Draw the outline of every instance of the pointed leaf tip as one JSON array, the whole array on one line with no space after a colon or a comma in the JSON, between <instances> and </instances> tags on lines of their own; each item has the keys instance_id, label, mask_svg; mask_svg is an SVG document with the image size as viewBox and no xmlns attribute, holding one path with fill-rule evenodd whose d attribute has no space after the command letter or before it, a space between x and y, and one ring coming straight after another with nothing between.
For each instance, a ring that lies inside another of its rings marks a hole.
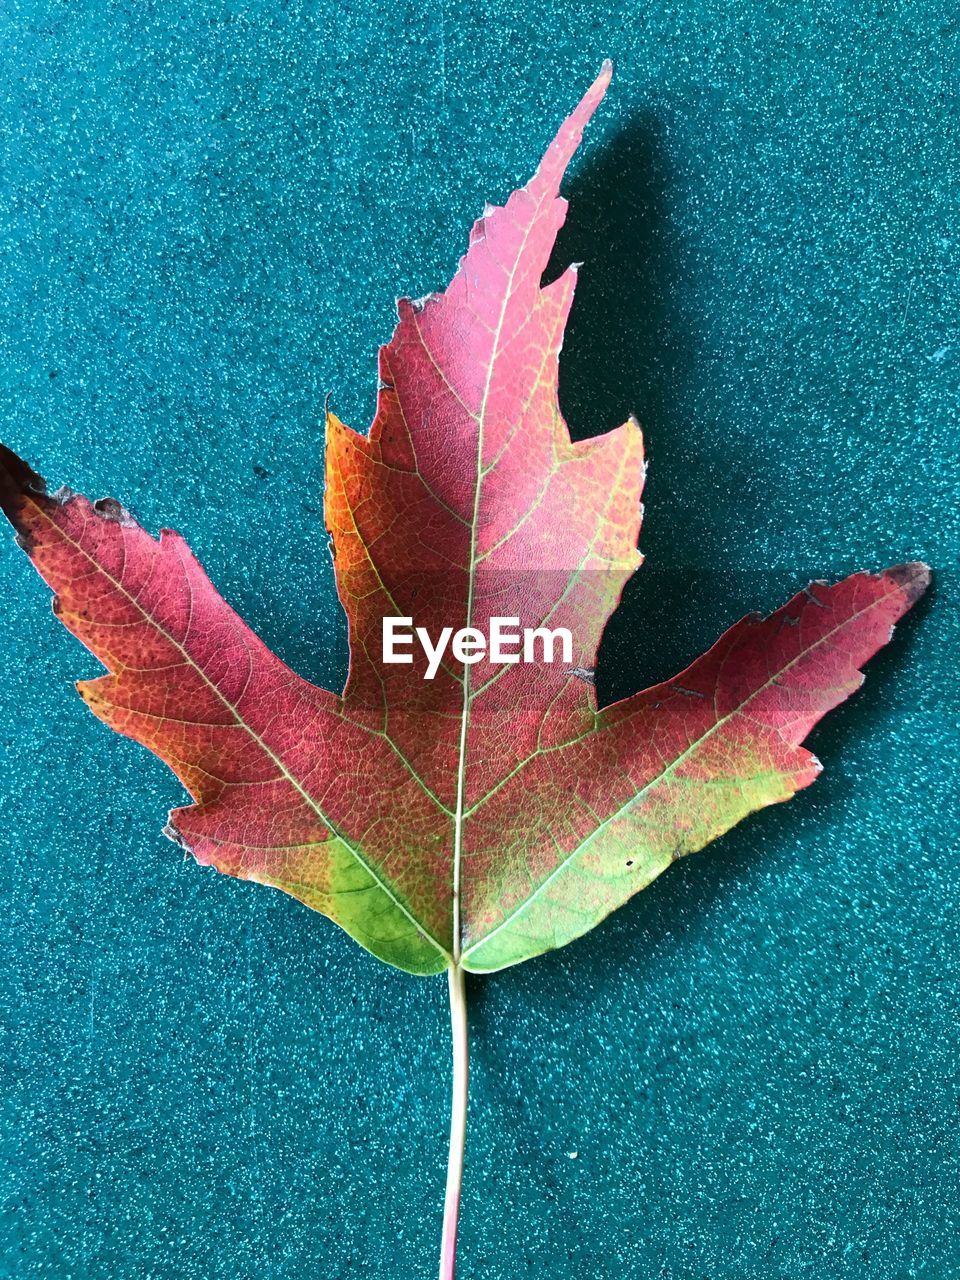
<instances>
[{"instance_id":1,"label":"pointed leaf tip","mask_svg":"<svg viewBox=\"0 0 960 1280\"><path fill-rule=\"evenodd\" d=\"M587 123L603 99L611 83L613 72L613 65L611 59L605 59L598 74L567 121L568 125L574 122L581 128Z\"/></svg>"},{"instance_id":2,"label":"pointed leaf tip","mask_svg":"<svg viewBox=\"0 0 960 1280\"><path fill-rule=\"evenodd\" d=\"M37 494L46 494L46 482L22 459L5 445L0 444L0 507L13 522L12 511L20 502L24 493L31 491Z\"/></svg>"},{"instance_id":3,"label":"pointed leaf tip","mask_svg":"<svg viewBox=\"0 0 960 1280\"><path fill-rule=\"evenodd\" d=\"M608 58L603 64L600 72L572 112L563 123L544 155L536 175L531 181L530 187L540 186L546 190L558 191L561 178L582 140L583 132L605 95L612 78L612 64Z\"/></svg>"}]
</instances>

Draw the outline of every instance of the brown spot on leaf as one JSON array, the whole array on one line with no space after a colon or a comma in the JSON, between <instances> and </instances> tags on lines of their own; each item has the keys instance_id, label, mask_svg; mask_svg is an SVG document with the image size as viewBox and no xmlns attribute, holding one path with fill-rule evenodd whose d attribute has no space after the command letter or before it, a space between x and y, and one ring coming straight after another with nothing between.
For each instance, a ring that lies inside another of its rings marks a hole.
<instances>
[{"instance_id":1,"label":"brown spot on leaf","mask_svg":"<svg viewBox=\"0 0 960 1280\"><path fill-rule=\"evenodd\" d=\"M93 504L93 509L101 518L123 525L131 525L135 523L130 514L116 499L106 497L96 500Z\"/></svg>"},{"instance_id":2,"label":"brown spot on leaf","mask_svg":"<svg viewBox=\"0 0 960 1280\"><path fill-rule=\"evenodd\" d=\"M909 562L888 568L885 575L899 586L911 605L925 592L931 582L931 572L929 566L922 562Z\"/></svg>"},{"instance_id":3,"label":"brown spot on leaf","mask_svg":"<svg viewBox=\"0 0 960 1280\"><path fill-rule=\"evenodd\" d=\"M596 681L594 668L575 667L565 671L564 675L576 677L591 685L595 685Z\"/></svg>"}]
</instances>

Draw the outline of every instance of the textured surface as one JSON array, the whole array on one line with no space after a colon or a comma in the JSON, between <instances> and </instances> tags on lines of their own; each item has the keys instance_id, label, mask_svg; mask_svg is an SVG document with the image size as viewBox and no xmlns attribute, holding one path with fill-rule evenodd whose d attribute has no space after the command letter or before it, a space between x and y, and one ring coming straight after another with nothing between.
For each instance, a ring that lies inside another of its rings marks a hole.
<instances>
[{"instance_id":1,"label":"textured surface","mask_svg":"<svg viewBox=\"0 0 960 1280\"><path fill-rule=\"evenodd\" d=\"M170 522L187 535L225 593L290 664L328 685L344 675L344 641L319 523L318 422L326 389L347 422L372 416L371 350L391 329L393 293L443 284L461 247L460 228L529 171L558 117L606 53L618 60L616 96L567 192L576 200L557 258L583 260L560 394L570 420L599 431L637 412L649 440L647 566L605 641L602 694L616 696L678 668L748 606L770 607L806 578L918 555L938 570L937 593L873 667L869 688L812 741L828 770L810 793L745 825L569 951L474 986L477 1072L463 1243L466 1276L850 1277L939 1279L957 1273L957 829L942 788L957 764L956 265L956 38L941 6L778 15L756 6L685 6L668 18L620 6L559 5L547 23L523 7L319 10L158 5L145 12L22 5L8 19L4 108L15 181L3 192L3 415L9 440L60 478L98 493L122 489L149 528ZM37 623L45 590L10 553L0 557L7 617L1 698L15 708L4 745L4 1268L13 1275L194 1277L430 1274L434 1271L447 1068L442 990L385 973L296 903L202 873L157 836L155 814L181 798L162 766L114 741L68 696L78 650ZM302 580L302 596L265 585L286 572Z\"/></svg>"}]
</instances>

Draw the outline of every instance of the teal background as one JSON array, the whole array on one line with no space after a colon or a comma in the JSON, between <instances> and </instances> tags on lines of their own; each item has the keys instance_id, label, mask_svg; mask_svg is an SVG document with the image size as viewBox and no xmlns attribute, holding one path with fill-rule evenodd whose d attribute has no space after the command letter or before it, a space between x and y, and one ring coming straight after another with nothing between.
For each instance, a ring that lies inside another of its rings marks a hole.
<instances>
[{"instance_id":1,"label":"teal background","mask_svg":"<svg viewBox=\"0 0 960 1280\"><path fill-rule=\"evenodd\" d=\"M147 526L182 530L224 594L298 671L338 688L346 648L321 521L321 412L325 393L348 423L368 423L375 395L375 349L391 332L394 295L444 286L479 210L528 177L546 141L609 54L616 79L573 169L558 261L585 261L561 374L563 407L580 435L640 415L651 453L643 567L605 640L600 687L609 698L679 669L747 608L771 609L808 579L923 556L937 571L936 587L873 666L866 689L814 734L825 776L787 806L755 816L570 948L472 985L474 1077L462 1240L463 1280L543 1276L592 1280L949 1280L960 1275L958 820L958 25L952 4L596 3L591 0L215 4L18 1L0 14L3 136L0 405L5 439L56 482L125 499ZM1 556L2 1190L0 1275L68 1280L327 1280L435 1275L449 1075L444 986L380 967L328 922L281 895L197 868L158 834L181 789L158 761L93 720L70 687L98 666L50 617L47 591L9 541Z\"/></svg>"}]
</instances>

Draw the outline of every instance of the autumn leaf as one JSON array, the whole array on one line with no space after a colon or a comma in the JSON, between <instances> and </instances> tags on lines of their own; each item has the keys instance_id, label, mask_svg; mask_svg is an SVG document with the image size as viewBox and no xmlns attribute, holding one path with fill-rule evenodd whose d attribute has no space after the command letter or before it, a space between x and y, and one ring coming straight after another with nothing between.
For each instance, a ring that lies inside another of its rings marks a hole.
<instances>
[{"instance_id":1,"label":"autumn leaf","mask_svg":"<svg viewBox=\"0 0 960 1280\"><path fill-rule=\"evenodd\" d=\"M41 480L13 454L3 453L2 505L30 559L55 592L56 615L102 662L109 673L77 685L95 715L165 759L194 801L170 814L167 832L205 865L282 889L332 919L379 958L415 974L496 970L558 947L588 931L681 856L699 850L755 809L784 800L814 780L820 765L801 744L816 721L860 686L861 669L927 584L927 569L916 564L809 586L769 618L745 617L682 675L598 711L592 676L602 631L640 557L637 550L644 469L641 431L634 420L603 436L573 444L557 403L558 357L576 283L575 266L547 285L541 282L565 209L560 180L611 77L607 66L549 147L535 176L500 208L487 207L449 288L419 301L400 300L395 335L381 351L379 404L369 435L359 435L329 414L326 448L326 523L333 540L337 587L349 624L350 670L342 696L312 686L273 655L219 595L180 536L166 530L155 540L116 502L46 491ZM489 639L498 618L533 636L532 661L499 660L475 647ZM384 619L405 619L408 661L385 661ZM550 662L545 632L570 635L570 652ZM445 632L467 630L466 647L436 647Z\"/></svg>"},{"instance_id":2,"label":"autumn leaf","mask_svg":"<svg viewBox=\"0 0 960 1280\"><path fill-rule=\"evenodd\" d=\"M681 677L597 713L590 680L603 627L636 565L643 466L641 432L633 421L600 438L572 444L557 401L557 361L577 276L573 267L545 288L540 282L567 205L557 194L562 174L610 78L606 70L559 132L532 181L475 225L458 273L445 293L400 303L397 331L380 355L381 390L374 425L366 438L328 417L326 520L334 541L337 584L350 627L350 674L342 698L313 687L275 658L221 598L180 537L165 530L156 542L114 501L93 503L65 491L48 498L34 474L8 454L3 506L37 568L56 593L56 613L112 673L77 686L92 710L113 728L147 745L174 769L196 802L171 814L168 832L204 862L234 875L278 886L328 915L380 958L419 974L438 973L455 960L470 970L495 970L560 945L587 931L682 854L698 850L754 809L784 799L813 780L819 766L799 745L817 719L859 686L859 670L926 584L925 570L910 566L808 589L765 622L746 618ZM436 637L444 626L488 629L493 616L517 618L521 627L568 627L576 645L569 663L445 663L434 679L425 680L426 655L404 665L382 662L383 617L404 616Z\"/></svg>"}]
</instances>

